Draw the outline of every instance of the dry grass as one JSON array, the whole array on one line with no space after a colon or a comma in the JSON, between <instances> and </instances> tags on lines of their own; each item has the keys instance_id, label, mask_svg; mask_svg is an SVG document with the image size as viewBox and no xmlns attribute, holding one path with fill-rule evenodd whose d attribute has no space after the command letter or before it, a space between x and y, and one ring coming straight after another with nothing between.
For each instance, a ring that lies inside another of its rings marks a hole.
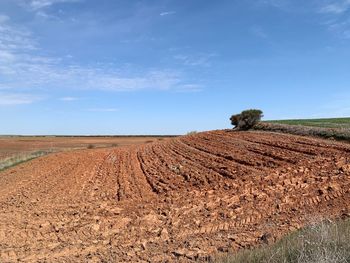
<instances>
[{"instance_id":1,"label":"dry grass","mask_svg":"<svg viewBox=\"0 0 350 263\"><path fill-rule=\"evenodd\" d=\"M284 124L295 125L310 126L314 127L329 128L345 128L350 129L350 118L323 118L319 119L299 119L279 120L269 121L267 122Z\"/></svg>"},{"instance_id":2,"label":"dry grass","mask_svg":"<svg viewBox=\"0 0 350 263\"><path fill-rule=\"evenodd\" d=\"M350 129L346 128L326 128L314 127L310 127L299 125L295 125L283 124L273 123L261 122L254 127L255 130L260 130L278 132L293 134L298 135L319 137L344 141L350 141Z\"/></svg>"},{"instance_id":3,"label":"dry grass","mask_svg":"<svg viewBox=\"0 0 350 263\"><path fill-rule=\"evenodd\" d=\"M0 160L0 171L1 171L14 166L21 163L31 160L35 158L43 156L53 152L54 151L48 150L44 150L46 151L41 150L40 151L36 151L27 153L24 153L10 157L6 158L7 159Z\"/></svg>"},{"instance_id":4,"label":"dry grass","mask_svg":"<svg viewBox=\"0 0 350 263\"><path fill-rule=\"evenodd\" d=\"M328 263L343 263L350 262L350 220L334 222L324 221L320 223L311 224L303 229L289 235L272 245L267 245L251 250L244 250L234 255L229 255L219 260L218 262L227 263L259 263L263 262L270 263Z\"/></svg>"}]
</instances>

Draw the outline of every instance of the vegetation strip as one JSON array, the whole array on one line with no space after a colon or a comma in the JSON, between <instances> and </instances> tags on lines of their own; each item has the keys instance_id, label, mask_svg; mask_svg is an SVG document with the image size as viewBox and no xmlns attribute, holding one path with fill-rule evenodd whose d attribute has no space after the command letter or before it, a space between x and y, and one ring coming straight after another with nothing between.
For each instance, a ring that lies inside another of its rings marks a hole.
<instances>
[{"instance_id":1,"label":"vegetation strip","mask_svg":"<svg viewBox=\"0 0 350 263\"><path fill-rule=\"evenodd\" d=\"M326 128L345 128L350 129L350 118L322 118L318 119L304 119L278 120L268 121L266 122L273 123L286 124L293 125L297 125L308 126Z\"/></svg>"},{"instance_id":2,"label":"vegetation strip","mask_svg":"<svg viewBox=\"0 0 350 263\"><path fill-rule=\"evenodd\" d=\"M323 128L317 127L311 127L299 125L294 125L275 123L261 122L254 126L254 130L260 130L286 133L298 135L320 137L329 139L333 139L343 141L350 141L350 129Z\"/></svg>"},{"instance_id":3,"label":"vegetation strip","mask_svg":"<svg viewBox=\"0 0 350 263\"><path fill-rule=\"evenodd\" d=\"M0 171L2 171L9 168L27 161L46 155L53 152L54 151L41 151L43 150L39 151L31 152L30 153L13 156L0 161Z\"/></svg>"}]
</instances>

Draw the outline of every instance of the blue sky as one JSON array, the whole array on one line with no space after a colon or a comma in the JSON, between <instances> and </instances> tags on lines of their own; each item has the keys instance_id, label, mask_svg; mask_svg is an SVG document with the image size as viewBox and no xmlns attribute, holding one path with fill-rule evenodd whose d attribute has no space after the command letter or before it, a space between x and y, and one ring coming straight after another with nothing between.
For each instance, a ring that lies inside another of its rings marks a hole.
<instances>
[{"instance_id":1,"label":"blue sky","mask_svg":"<svg viewBox=\"0 0 350 263\"><path fill-rule=\"evenodd\" d=\"M112 0L0 0L0 115L1 121L0 134L181 134L194 130L200 131L230 127L229 116L248 108L261 108L267 119L329 117L350 116L350 0L226 0L216 1L188 0L184 1L168 0L126 1Z\"/></svg>"}]
</instances>

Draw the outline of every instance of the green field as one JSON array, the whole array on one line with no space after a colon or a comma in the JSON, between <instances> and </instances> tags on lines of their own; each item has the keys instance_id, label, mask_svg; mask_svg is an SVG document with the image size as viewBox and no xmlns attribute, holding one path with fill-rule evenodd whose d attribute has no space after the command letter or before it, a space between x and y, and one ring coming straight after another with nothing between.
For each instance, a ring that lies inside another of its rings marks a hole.
<instances>
[{"instance_id":1,"label":"green field","mask_svg":"<svg viewBox=\"0 0 350 263\"><path fill-rule=\"evenodd\" d=\"M302 119L282 120L278 120L266 121L266 122L283 124L296 125L327 128L343 128L350 129L350 118L324 118L320 119Z\"/></svg>"}]
</instances>

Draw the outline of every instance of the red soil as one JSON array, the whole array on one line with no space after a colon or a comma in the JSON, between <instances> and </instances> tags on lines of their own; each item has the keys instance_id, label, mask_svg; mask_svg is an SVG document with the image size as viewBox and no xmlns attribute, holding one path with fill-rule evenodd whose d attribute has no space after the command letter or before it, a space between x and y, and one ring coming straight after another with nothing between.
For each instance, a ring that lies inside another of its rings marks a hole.
<instances>
[{"instance_id":1,"label":"red soil","mask_svg":"<svg viewBox=\"0 0 350 263\"><path fill-rule=\"evenodd\" d=\"M80 137L74 137L36 136L0 136L0 161L9 157L23 155L30 152L42 150L43 151L60 151L87 148L88 146L92 146L96 148L102 147L121 146L132 145L167 139L167 137L147 136L135 136L97 137L90 136Z\"/></svg>"},{"instance_id":2,"label":"red soil","mask_svg":"<svg viewBox=\"0 0 350 263\"><path fill-rule=\"evenodd\" d=\"M0 173L0 262L17 261L44 262L129 262L205 261L217 254L272 241L288 232L301 227L312 218L348 216L350 206L350 146L334 142L290 135L256 132L212 131L150 144L109 149L82 150L49 155L4 171Z\"/></svg>"}]
</instances>

